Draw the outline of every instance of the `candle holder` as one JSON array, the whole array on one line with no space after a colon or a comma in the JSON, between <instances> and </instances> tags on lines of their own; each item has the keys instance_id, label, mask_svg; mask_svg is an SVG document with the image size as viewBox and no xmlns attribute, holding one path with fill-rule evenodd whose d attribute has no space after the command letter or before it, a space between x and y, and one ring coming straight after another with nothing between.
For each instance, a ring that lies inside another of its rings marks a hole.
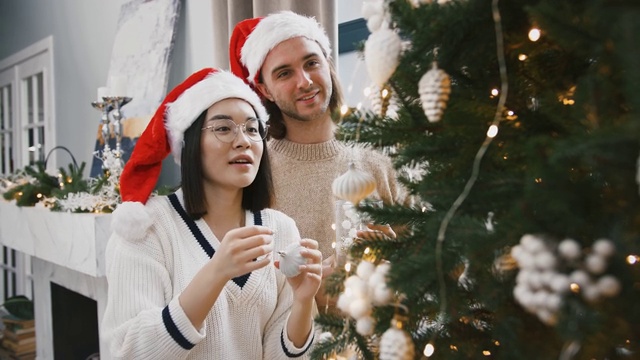
<instances>
[{"instance_id":1,"label":"candle holder","mask_svg":"<svg viewBox=\"0 0 640 360\"><path fill-rule=\"evenodd\" d=\"M132 100L132 97L120 96L111 96L109 97L104 97L105 101L109 102L113 108L113 113L112 115L113 119L111 123L116 140L116 150L117 154L122 155L121 145L122 135L122 126L121 122L122 118L122 113L121 108Z\"/></svg>"},{"instance_id":2,"label":"candle holder","mask_svg":"<svg viewBox=\"0 0 640 360\"><path fill-rule=\"evenodd\" d=\"M93 107L101 111L101 122L100 120L101 126L100 131L104 144L104 149L108 150L109 148L108 142L110 130L109 129L109 119L108 114L113 108L110 102L105 98L103 98L103 101L95 101L91 103Z\"/></svg>"}]
</instances>

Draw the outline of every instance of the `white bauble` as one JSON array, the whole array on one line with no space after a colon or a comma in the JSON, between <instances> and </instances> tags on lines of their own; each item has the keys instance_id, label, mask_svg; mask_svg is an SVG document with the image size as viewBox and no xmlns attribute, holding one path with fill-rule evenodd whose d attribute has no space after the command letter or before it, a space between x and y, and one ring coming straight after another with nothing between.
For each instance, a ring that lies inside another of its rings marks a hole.
<instances>
[{"instance_id":1,"label":"white bauble","mask_svg":"<svg viewBox=\"0 0 640 360\"><path fill-rule=\"evenodd\" d=\"M356 324L356 330L360 335L367 336L372 335L373 333L375 322L373 318L369 316L366 316L361 318L357 319Z\"/></svg>"},{"instance_id":2,"label":"white bauble","mask_svg":"<svg viewBox=\"0 0 640 360\"><path fill-rule=\"evenodd\" d=\"M356 275L352 275L345 280L345 288L347 288L351 290L354 294L354 296L356 296L360 297L366 295L367 291L367 285L360 277Z\"/></svg>"},{"instance_id":3,"label":"white bauble","mask_svg":"<svg viewBox=\"0 0 640 360\"><path fill-rule=\"evenodd\" d=\"M580 244L576 241L572 239L565 239L559 244L558 249L559 254L565 259L570 260L576 260L580 257L582 250Z\"/></svg>"},{"instance_id":4,"label":"white bauble","mask_svg":"<svg viewBox=\"0 0 640 360\"><path fill-rule=\"evenodd\" d=\"M363 171L356 169L354 163L349 163L349 167L346 172L334 180L332 184L332 190L334 195L339 198L348 201L356 205L374 191L376 187L376 182L372 175Z\"/></svg>"},{"instance_id":5,"label":"white bauble","mask_svg":"<svg viewBox=\"0 0 640 360\"><path fill-rule=\"evenodd\" d=\"M534 235L526 234L521 238L520 242L524 249L530 254L536 254L546 249L544 242L542 239Z\"/></svg>"},{"instance_id":6,"label":"white bauble","mask_svg":"<svg viewBox=\"0 0 640 360\"><path fill-rule=\"evenodd\" d=\"M348 314L350 305L353 300L353 293L350 291L345 291L339 295L336 305L343 313Z\"/></svg>"},{"instance_id":7,"label":"white bauble","mask_svg":"<svg viewBox=\"0 0 640 360\"><path fill-rule=\"evenodd\" d=\"M557 260L555 256L551 252L543 250L539 252L534 256L534 262L536 267L541 270L550 270L554 268L557 264Z\"/></svg>"},{"instance_id":8,"label":"white bauble","mask_svg":"<svg viewBox=\"0 0 640 360\"><path fill-rule=\"evenodd\" d=\"M307 263L307 260L301 254L301 252L304 248L298 243L292 243L286 247L283 251L279 251L278 253L280 256L280 263L279 267L281 272L287 277L294 277L300 274L299 266Z\"/></svg>"},{"instance_id":9,"label":"white bauble","mask_svg":"<svg viewBox=\"0 0 640 360\"><path fill-rule=\"evenodd\" d=\"M524 285L529 286L529 280L532 273L532 271L525 269L519 271L516 277L516 283Z\"/></svg>"},{"instance_id":10,"label":"white bauble","mask_svg":"<svg viewBox=\"0 0 640 360\"><path fill-rule=\"evenodd\" d=\"M385 22L377 31L371 33L365 43L364 56L366 67L370 77L378 86L382 87L389 79L393 74L398 66L402 45L401 39L397 33L389 28Z\"/></svg>"},{"instance_id":11,"label":"white bauble","mask_svg":"<svg viewBox=\"0 0 640 360\"><path fill-rule=\"evenodd\" d=\"M379 345L379 360L412 360L415 354L415 350L413 342L410 336L404 331L398 328L392 324L392 325L381 337Z\"/></svg>"},{"instance_id":12,"label":"white bauble","mask_svg":"<svg viewBox=\"0 0 640 360\"><path fill-rule=\"evenodd\" d=\"M618 295L621 289L621 285L618 279L611 275L605 275L598 279L596 285L599 291L603 296L608 297L613 297Z\"/></svg>"},{"instance_id":13,"label":"white bauble","mask_svg":"<svg viewBox=\"0 0 640 360\"><path fill-rule=\"evenodd\" d=\"M604 257L607 258L611 257L615 252L615 246L612 241L611 241L607 239L600 239L595 242L594 243L592 247L594 252L595 253Z\"/></svg>"},{"instance_id":14,"label":"white bauble","mask_svg":"<svg viewBox=\"0 0 640 360\"><path fill-rule=\"evenodd\" d=\"M373 294L372 298L374 305L381 306L389 304L393 298L393 294L391 290L384 284L379 284L373 288Z\"/></svg>"},{"instance_id":15,"label":"white bauble","mask_svg":"<svg viewBox=\"0 0 640 360\"><path fill-rule=\"evenodd\" d=\"M377 266L375 271L377 272L375 273L379 273L385 276L387 274L391 267L391 264L388 262L383 262L378 265Z\"/></svg>"},{"instance_id":16,"label":"white bauble","mask_svg":"<svg viewBox=\"0 0 640 360\"><path fill-rule=\"evenodd\" d=\"M587 256L585 260L585 266L589 272L595 275L603 274L607 267L607 263L606 258L602 256L594 253Z\"/></svg>"},{"instance_id":17,"label":"white bauble","mask_svg":"<svg viewBox=\"0 0 640 360\"><path fill-rule=\"evenodd\" d=\"M570 275L570 281L577 284L582 288L590 284L591 284L591 278L585 271L581 270L574 270Z\"/></svg>"},{"instance_id":18,"label":"white bauble","mask_svg":"<svg viewBox=\"0 0 640 360\"><path fill-rule=\"evenodd\" d=\"M540 289L544 286L543 285L541 274L540 272L530 272L530 273L528 277L528 285L531 289L536 290Z\"/></svg>"},{"instance_id":19,"label":"white bauble","mask_svg":"<svg viewBox=\"0 0 640 360\"><path fill-rule=\"evenodd\" d=\"M527 251L523 251L518 260L518 265L521 269L530 270L534 270L535 268L535 259L533 255Z\"/></svg>"},{"instance_id":20,"label":"white bauble","mask_svg":"<svg viewBox=\"0 0 640 360\"><path fill-rule=\"evenodd\" d=\"M364 297L359 298L355 298L351 303L349 307L349 313L353 318L358 319L370 315L372 311L372 306L369 299Z\"/></svg>"},{"instance_id":21,"label":"white bauble","mask_svg":"<svg viewBox=\"0 0 640 360\"><path fill-rule=\"evenodd\" d=\"M564 294L569 292L570 290L571 282L568 276L564 274L556 274L551 281L550 288L555 292L560 294Z\"/></svg>"},{"instance_id":22,"label":"white bauble","mask_svg":"<svg viewBox=\"0 0 640 360\"><path fill-rule=\"evenodd\" d=\"M543 271L539 273L541 283L543 287L545 287L550 288L554 277L556 273L553 271Z\"/></svg>"},{"instance_id":23,"label":"white bauble","mask_svg":"<svg viewBox=\"0 0 640 360\"><path fill-rule=\"evenodd\" d=\"M548 294L545 300L545 302L544 307L548 310L555 313L559 310L562 304L562 298L559 294L551 293L553 294Z\"/></svg>"},{"instance_id":24,"label":"white bauble","mask_svg":"<svg viewBox=\"0 0 640 360\"><path fill-rule=\"evenodd\" d=\"M510 253L513 258L518 262L521 257L521 256L525 254L525 251L521 245L516 245L512 247Z\"/></svg>"},{"instance_id":25,"label":"white bauble","mask_svg":"<svg viewBox=\"0 0 640 360\"><path fill-rule=\"evenodd\" d=\"M374 272L376 267L374 264L368 261L364 260L362 260L358 265L356 272L357 274L362 280L366 282Z\"/></svg>"}]
</instances>

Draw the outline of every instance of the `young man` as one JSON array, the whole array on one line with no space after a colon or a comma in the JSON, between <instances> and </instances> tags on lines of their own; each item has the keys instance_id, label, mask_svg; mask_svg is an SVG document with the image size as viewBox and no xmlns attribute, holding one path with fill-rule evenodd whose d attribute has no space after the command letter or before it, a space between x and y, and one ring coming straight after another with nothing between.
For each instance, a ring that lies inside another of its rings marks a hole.
<instances>
[{"instance_id":1,"label":"young man","mask_svg":"<svg viewBox=\"0 0 640 360\"><path fill-rule=\"evenodd\" d=\"M236 24L230 42L230 60L232 72L245 79L262 95L265 106L270 114L270 126L269 133L272 138L268 143L276 197L274 207L292 217L296 222L302 236L317 240L324 257L329 259L334 253L332 246L335 240L335 231L332 226L335 221L335 197L332 192L332 181L348 170L349 163L353 162L358 169L370 173L376 180L377 189L373 196L379 198L387 205L404 201L404 191L396 179L395 172L390 161L386 156L361 146L351 146L336 140L334 135L336 127L331 115L337 114L342 103L342 91L330 56L331 52L330 42L324 30L315 19L299 15L289 11L284 11L261 18L248 19ZM384 232L389 236L396 236L389 226L379 226L373 228ZM325 265L323 277L330 273L330 268ZM317 297L319 305L324 302Z\"/></svg>"}]
</instances>

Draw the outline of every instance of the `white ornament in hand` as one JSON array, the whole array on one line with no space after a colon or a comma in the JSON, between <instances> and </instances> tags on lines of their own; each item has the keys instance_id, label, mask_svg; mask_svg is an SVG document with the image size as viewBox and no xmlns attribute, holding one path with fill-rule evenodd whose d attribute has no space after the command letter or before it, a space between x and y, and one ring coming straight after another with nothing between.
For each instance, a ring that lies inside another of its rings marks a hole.
<instances>
[{"instance_id":1,"label":"white ornament in hand","mask_svg":"<svg viewBox=\"0 0 640 360\"><path fill-rule=\"evenodd\" d=\"M294 277L300 274L299 266L306 264L306 260L301 254L303 247L298 243L292 243L283 250L277 252L280 256L280 271L287 277Z\"/></svg>"}]
</instances>

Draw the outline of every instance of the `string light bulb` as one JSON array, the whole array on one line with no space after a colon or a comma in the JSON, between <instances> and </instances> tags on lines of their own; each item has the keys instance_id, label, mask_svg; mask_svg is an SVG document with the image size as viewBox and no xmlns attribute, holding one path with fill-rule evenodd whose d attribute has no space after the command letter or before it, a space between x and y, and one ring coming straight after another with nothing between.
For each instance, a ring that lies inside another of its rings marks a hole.
<instances>
[{"instance_id":1,"label":"string light bulb","mask_svg":"<svg viewBox=\"0 0 640 360\"><path fill-rule=\"evenodd\" d=\"M541 30L536 27L532 27L534 28L531 28L528 34L529 39L533 42L535 42L539 40L541 36Z\"/></svg>"},{"instance_id":2,"label":"string light bulb","mask_svg":"<svg viewBox=\"0 0 640 360\"><path fill-rule=\"evenodd\" d=\"M635 265L638 262L639 258L637 255L628 255L626 258L627 263L631 265Z\"/></svg>"},{"instance_id":3,"label":"string light bulb","mask_svg":"<svg viewBox=\"0 0 640 360\"><path fill-rule=\"evenodd\" d=\"M430 357L434 354L435 350L435 348L433 344L429 343L425 346L423 353L426 357Z\"/></svg>"},{"instance_id":4,"label":"string light bulb","mask_svg":"<svg viewBox=\"0 0 640 360\"><path fill-rule=\"evenodd\" d=\"M344 117L345 113L346 115L349 109L347 105L345 104L343 104L340 109L340 112Z\"/></svg>"},{"instance_id":5,"label":"string light bulb","mask_svg":"<svg viewBox=\"0 0 640 360\"><path fill-rule=\"evenodd\" d=\"M518 60L523 61L524 61L529 57L525 54L519 54L518 56Z\"/></svg>"},{"instance_id":6,"label":"string light bulb","mask_svg":"<svg viewBox=\"0 0 640 360\"><path fill-rule=\"evenodd\" d=\"M491 125L488 130L487 132L487 136L491 138L494 138L498 133L498 127L495 125Z\"/></svg>"}]
</instances>

